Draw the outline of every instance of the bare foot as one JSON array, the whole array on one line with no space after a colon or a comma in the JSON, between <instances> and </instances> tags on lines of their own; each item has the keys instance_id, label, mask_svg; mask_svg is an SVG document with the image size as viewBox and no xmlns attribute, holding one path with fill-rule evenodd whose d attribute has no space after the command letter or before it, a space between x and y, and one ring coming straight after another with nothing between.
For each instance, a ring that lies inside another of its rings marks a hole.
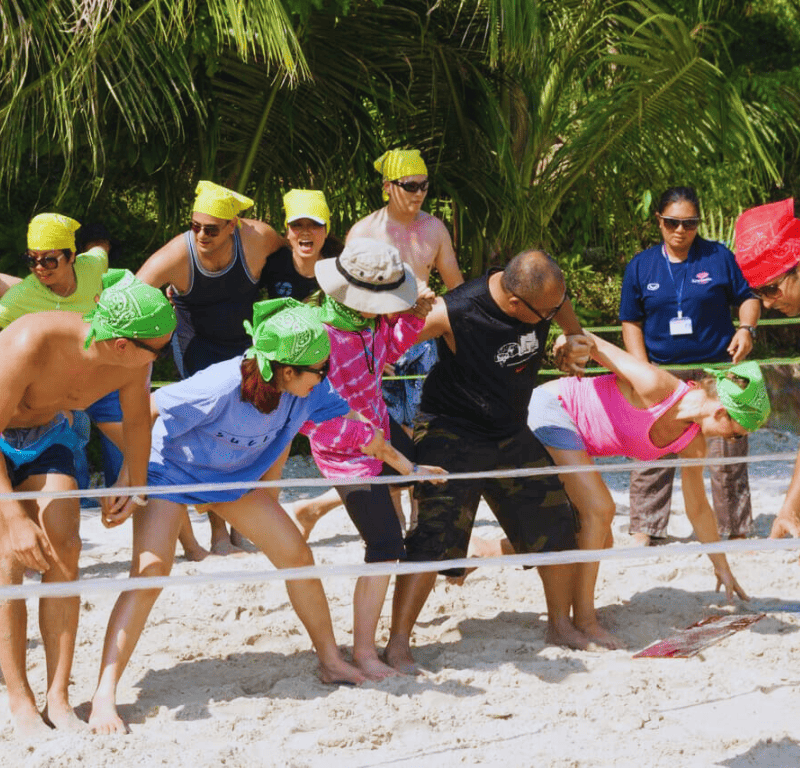
<instances>
[{"instance_id":1,"label":"bare foot","mask_svg":"<svg viewBox=\"0 0 800 768\"><path fill-rule=\"evenodd\" d=\"M211 554L210 552L198 544L196 547L189 547L191 548L184 547L184 556L187 561L194 562L199 562L203 560Z\"/></svg>"},{"instance_id":2,"label":"bare foot","mask_svg":"<svg viewBox=\"0 0 800 768\"><path fill-rule=\"evenodd\" d=\"M642 532L636 532L631 534L633 541L636 546L646 547L650 546L650 535L646 533Z\"/></svg>"},{"instance_id":3,"label":"bare foot","mask_svg":"<svg viewBox=\"0 0 800 768\"><path fill-rule=\"evenodd\" d=\"M49 701L42 715L42 717L46 723L61 731L79 732L87 730L87 724L80 719L68 704L60 704L56 703L50 704Z\"/></svg>"},{"instance_id":4,"label":"bare foot","mask_svg":"<svg viewBox=\"0 0 800 768\"><path fill-rule=\"evenodd\" d=\"M52 736L54 732L52 727L48 725L35 707L27 705L19 708L17 711L12 710L12 720L14 732L17 738L26 742L32 742Z\"/></svg>"},{"instance_id":5,"label":"bare foot","mask_svg":"<svg viewBox=\"0 0 800 768\"><path fill-rule=\"evenodd\" d=\"M401 673L383 662L376 655L362 659L354 659L356 665L364 674L370 680L382 680L388 677L399 676Z\"/></svg>"},{"instance_id":6,"label":"bare foot","mask_svg":"<svg viewBox=\"0 0 800 768\"><path fill-rule=\"evenodd\" d=\"M210 554L222 556L242 554L243 550L233 544L228 537L218 539L212 542L210 550Z\"/></svg>"},{"instance_id":7,"label":"bare foot","mask_svg":"<svg viewBox=\"0 0 800 768\"><path fill-rule=\"evenodd\" d=\"M315 525L322 516L318 505L314 503L315 499L303 501L296 501L290 514L291 519L299 529L304 540L308 541L311 533Z\"/></svg>"},{"instance_id":8,"label":"bare foot","mask_svg":"<svg viewBox=\"0 0 800 768\"><path fill-rule=\"evenodd\" d=\"M588 637L584 634L568 619L555 622L548 621L548 626L545 637L545 641L549 644L567 647L579 650L585 650L589 647L590 641Z\"/></svg>"},{"instance_id":9,"label":"bare foot","mask_svg":"<svg viewBox=\"0 0 800 768\"><path fill-rule=\"evenodd\" d=\"M582 633L587 637L592 644L611 650L623 649L625 647L622 641L602 627L597 621L589 625L579 628Z\"/></svg>"},{"instance_id":10,"label":"bare foot","mask_svg":"<svg viewBox=\"0 0 800 768\"><path fill-rule=\"evenodd\" d=\"M115 734L125 734L130 733L129 728L119 716L114 701L95 695L92 704L92 708L88 721L89 727L92 732L103 735Z\"/></svg>"},{"instance_id":11,"label":"bare foot","mask_svg":"<svg viewBox=\"0 0 800 768\"><path fill-rule=\"evenodd\" d=\"M333 685L358 685L366 681L365 675L353 665L349 664L342 659L340 659L335 662L326 666L320 662L318 669L320 679L323 683Z\"/></svg>"},{"instance_id":12,"label":"bare foot","mask_svg":"<svg viewBox=\"0 0 800 768\"><path fill-rule=\"evenodd\" d=\"M407 643L395 642L390 639L383 654L383 660L391 667L402 674L411 675L419 675L421 672L411 655L410 648Z\"/></svg>"}]
</instances>

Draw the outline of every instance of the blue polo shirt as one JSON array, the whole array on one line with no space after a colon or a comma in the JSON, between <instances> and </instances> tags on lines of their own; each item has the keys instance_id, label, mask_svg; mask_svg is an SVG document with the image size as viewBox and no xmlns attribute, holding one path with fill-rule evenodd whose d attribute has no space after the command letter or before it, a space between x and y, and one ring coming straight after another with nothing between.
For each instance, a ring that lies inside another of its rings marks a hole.
<instances>
[{"instance_id":1,"label":"blue polo shirt","mask_svg":"<svg viewBox=\"0 0 800 768\"><path fill-rule=\"evenodd\" d=\"M727 348L734 333L730 310L753 296L731 251L721 243L704 240L698 236L694 240L687 259L682 263L668 263L661 243L636 255L627 266L623 281L619 316L621 321L642 322L645 346L650 360L656 364L730 361ZM670 320L678 315L679 298L683 317L692 318L692 334L674 336L670 335Z\"/></svg>"}]
</instances>

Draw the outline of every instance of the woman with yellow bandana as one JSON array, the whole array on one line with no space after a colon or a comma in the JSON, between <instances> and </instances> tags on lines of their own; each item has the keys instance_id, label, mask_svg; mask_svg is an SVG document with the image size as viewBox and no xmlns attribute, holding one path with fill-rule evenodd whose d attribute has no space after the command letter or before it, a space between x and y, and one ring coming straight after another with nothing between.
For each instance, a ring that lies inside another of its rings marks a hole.
<instances>
[{"instance_id":1,"label":"woman with yellow bandana","mask_svg":"<svg viewBox=\"0 0 800 768\"><path fill-rule=\"evenodd\" d=\"M207 180L201 180L197 186L188 230L174 238L150 257L137 272L137 278L157 287L169 286L178 318L178 326L173 342L173 354L181 378L188 377L212 364L240 355L250 346L250 340L243 329L243 322L252 320L253 305L259 294L259 279L267 257L286 243L268 224L254 219L241 218L241 213L253 206L253 200L239 193ZM237 551L223 522L211 512L211 551L215 554L226 554Z\"/></svg>"}]
</instances>

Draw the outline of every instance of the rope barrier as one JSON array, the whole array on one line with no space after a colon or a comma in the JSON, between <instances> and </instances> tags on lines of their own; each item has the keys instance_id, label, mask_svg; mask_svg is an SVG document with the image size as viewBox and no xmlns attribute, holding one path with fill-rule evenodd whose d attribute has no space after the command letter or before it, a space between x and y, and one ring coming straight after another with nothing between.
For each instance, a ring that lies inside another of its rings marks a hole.
<instances>
[{"instance_id":1,"label":"rope barrier","mask_svg":"<svg viewBox=\"0 0 800 768\"><path fill-rule=\"evenodd\" d=\"M482 558L465 558L437 561L351 564L343 565L318 565L266 571L209 573L193 575L128 578L100 578L69 582L7 586L0 587L0 600L22 599L40 597L65 597L88 594L105 594L140 590L195 586L211 583L257 583L294 580L427 573L456 568L505 568L523 566L532 567L612 560L657 558L667 553L671 556L764 551L791 551L800 549L800 539L762 539L723 541L705 544L694 543L669 545L664 547L638 547L597 550L569 550L558 552L534 553Z\"/></svg>"},{"instance_id":2,"label":"rope barrier","mask_svg":"<svg viewBox=\"0 0 800 768\"><path fill-rule=\"evenodd\" d=\"M150 496L167 495L241 489L284 488L297 486L308 487L323 487L374 484L394 485L409 482L412 476L404 475L369 477L320 477L294 478L266 481L247 481L111 488L82 489L62 491L24 491L0 493L0 501L37 499L98 498L109 496L144 494ZM714 457L682 459L665 459L649 461L626 461L610 463L499 470L437 474L418 474L413 476L413 482L444 479L452 481L492 478L499 479L594 472L626 472L642 469L752 463L796 461L797 452L761 454L741 457Z\"/></svg>"}]
</instances>

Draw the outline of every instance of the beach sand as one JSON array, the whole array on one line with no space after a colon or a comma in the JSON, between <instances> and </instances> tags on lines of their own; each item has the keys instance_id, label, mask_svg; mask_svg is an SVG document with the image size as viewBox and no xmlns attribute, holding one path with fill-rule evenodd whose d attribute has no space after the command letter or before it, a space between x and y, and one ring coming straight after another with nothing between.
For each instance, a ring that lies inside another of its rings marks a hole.
<instances>
[{"instance_id":1,"label":"beach sand","mask_svg":"<svg viewBox=\"0 0 800 768\"><path fill-rule=\"evenodd\" d=\"M730 557L733 572L753 600L729 607L717 592L710 562L704 555L671 555L669 544L650 549L654 557L602 563L597 598L601 620L625 641L627 650L581 652L545 645L545 602L537 572L518 568L478 569L461 588L440 580L422 612L414 639L416 657L425 671L419 677L397 677L355 688L326 686L319 682L309 639L289 605L283 585L219 583L168 589L160 596L119 688L120 713L132 730L128 736L57 733L33 746L16 741L11 729L4 686L0 683L0 734L3 766L225 766L353 767L358 766L548 766L553 767L800 766L798 718L800 671L795 660L800 626L800 567L797 552L738 553ZM764 611L764 619L687 659L633 659L633 653L710 615ZM97 676L104 632L115 595L83 595L71 698L85 720ZM131 523L110 531L101 527L97 511L83 511L83 578L124 577L129 567ZM362 543L341 507L320 523L310 538L317 563L362 563ZM791 462L751 464L756 537L766 537L789 484ZM270 567L262 554L252 553L194 563L177 558L174 575L261 571ZM339 644L349 652L353 579L336 577L325 583ZM614 526L616 547L629 548L627 474L605 475L618 506ZM29 606L29 679L42 702L45 676L34 603ZM751 438L751 453L796 452L799 440L791 434L765 430ZM676 493L670 530L676 542L686 541L691 531ZM483 504L476 529L484 537L500 537L502 533ZM313 472L306 459L291 459L291 475ZM388 636L390 604L387 600L379 630L381 645ZM208 524L194 515L197 536L207 543Z\"/></svg>"}]
</instances>

